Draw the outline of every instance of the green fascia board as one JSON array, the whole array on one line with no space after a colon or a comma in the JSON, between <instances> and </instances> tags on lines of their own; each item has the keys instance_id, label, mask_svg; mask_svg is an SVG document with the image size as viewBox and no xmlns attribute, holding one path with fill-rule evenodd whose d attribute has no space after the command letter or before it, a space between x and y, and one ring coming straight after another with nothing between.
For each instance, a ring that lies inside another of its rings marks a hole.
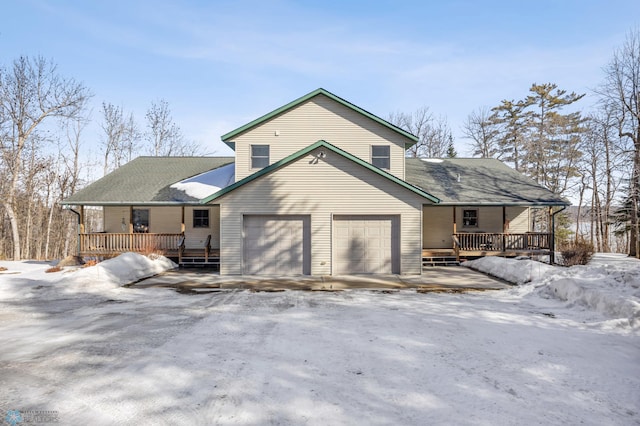
<instances>
[{"instance_id":1,"label":"green fascia board","mask_svg":"<svg viewBox=\"0 0 640 426\"><path fill-rule=\"evenodd\" d=\"M528 203L520 202L512 202L514 203L506 202L502 203L498 202L490 202L484 203L472 202L468 203L462 202L448 202L444 201L440 203L439 202L438 206L472 207L498 207L502 206L511 207L557 207L564 206L566 207L571 206L571 202L567 201L561 202L532 202Z\"/></svg>"},{"instance_id":2,"label":"green fascia board","mask_svg":"<svg viewBox=\"0 0 640 426\"><path fill-rule=\"evenodd\" d=\"M371 119L413 141L404 145L406 150L418 141L418 137L387 121L322 88L319 88L283 106L248 123L232 131L221 136L221 140L227 144L231 148L235 150L235 142L228 140L234 137L295 107L318 95L323 95Z\"/></svg>"},{"instance_id":3,"label":"green fascia board","mask_svg":"<svg viewBox=\"0 0 640 426\"><path fill-rule=\"evenodd\" d=\"M198 206L201 204L197 201L187 202L178 201L174 202L166 201L156 201L158 202L142 201L139 202L133 201L120 202L116 201L68 201L64 200L57 203L64 206L165 206L169 207L180 206Z\"/></svg>"},{"instance_id":4,"label":"green fascia board","mask_svg":"<svg viewBox=\"0 0 640 426\"><path fill-rule=\"evenodd\" d=\"M386 178L403 187L435 203L440 203L439 199L419 188L410 184L387 172L374 166L363 160L323 140L319 140L313 144L254 173L231 185L226 187L204 199L200 200L200 204L206 204L254 180L298 159L314 150L318 148L323 147L356 163L368 169L381 176Z\"/></svg>"}]
</instances>

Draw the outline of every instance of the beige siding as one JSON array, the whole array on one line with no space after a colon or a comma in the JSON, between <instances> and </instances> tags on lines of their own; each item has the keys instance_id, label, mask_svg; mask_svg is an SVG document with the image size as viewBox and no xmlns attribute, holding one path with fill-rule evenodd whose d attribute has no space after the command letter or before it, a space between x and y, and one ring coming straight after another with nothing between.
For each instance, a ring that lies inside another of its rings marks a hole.
<instances>
[{"instance_id":1,"label":"beige siding","mask_svg":"<svg viewBox=\"0 0 640 426\"><path fill-rule=\"evenodd\" d=\"M530 231L530 219L529 215L530 209L527 207L507 207L506 212L506 216L509 223L509 233L525 233Z\"/></svg>"},{"instance_id":2,"label":"beige siding","mask_svg":"<svg viewBox=\"0 0 640 426\"><path fill-rule=\"evenodd\" d=\"M179 233L181 230L181 207L160 206L156 207L142 206L134 206L133 209L149 209L149 233ZM117 233L128 232L129 221L130 217L130 210L129 206L106 206L104 209L104 228L105 232ZM123 219L125 224L124 232L122 225Z\"/></svg>"},{"instance_id":3,"label":"beige siding","mask_svg":"<svg viewBox=\"0 0 640 426\"><path fill-rule=\"evenodd\" d=\"M371 162L371 145L390 145L390 172L404 180L404 161L404 144L410 140L378 123L338 103L323 95L319 95L289 111L266 122L235 138L236 164L236 181L254 173L256 169L251 169L250 144L265 144L270 146L270 162L273 163L294 153L320 140L324 140L366 161Z\"/></svg>"},{"instance_id":4,"label":"beige siding","mask_svg":"<svg viewBox=\"0 0 640 426\"><path fill-rule=\"evenodd\" d=\"M108 233L115 233L128 232L128 227L130 215L130 210L129 206L105 206L103 210L104 231ZM123 219L125 223L125 227L123 230L122 223Z\"/></svg>"},{"instance_id":5,"label":"beige siding","mask_svg":"<svg viewBox=\"0 0 640 426\"><path fill-rule=\"evenodd\" d=\"M452 236L453 232L453 207L447 206L425 206L423 214L423 248L453 248Z\"/></svg>"},{"instance_id":6,"label":"beige siding","mask_svg":"<svg viewBox=\"0 0 640 426\"><path fill-rule=\"evenodd\" d=\"M337 154L330 154L323 160L313 161L317 152L313 152L286 166L245 185L215 201L220 203L221 225L221 274L242 274L243 244L242 234L243 214L294 215L311 215L311 275L328 275L332 273L332 215L400 215L401 263L400 272L404 274L421 274L421 221L422 205L425 199Z\"/></svg>"},{"instance_id":7,"label":"beige siding","mask_svg":"<svg viewBox=\"0 0 640 426\"><path fill-rule=\"evenodd\" d=\"M216 249L220 247L220 207L217 205L209 205L211 206L185 207L185 245L189 248L202 248L208 235L211 235L211 247ZM193 228L193 209L209 209L209 228ZM179 219L177 223L181 223Z\"/></svg>"},{"instance_id":8,"label":"beige siding","mask_svg":"<svg viewBox=\"0 0 640 426\"><path fill-rule=\"evenodd\" d=\"M425 206L423 214L423 248L452 248L453 220L453 206ZM472 232L503 233L503 210L502 206L494 207L471 207L455 207L456 215L457 232ZM524 233L529 231L529 209L525 207L505 207L506 218L509 224L508 233ZM465 227L463 223L463 213L464 209L478 209L478 227Z\"/></svg>"}]
</instances>

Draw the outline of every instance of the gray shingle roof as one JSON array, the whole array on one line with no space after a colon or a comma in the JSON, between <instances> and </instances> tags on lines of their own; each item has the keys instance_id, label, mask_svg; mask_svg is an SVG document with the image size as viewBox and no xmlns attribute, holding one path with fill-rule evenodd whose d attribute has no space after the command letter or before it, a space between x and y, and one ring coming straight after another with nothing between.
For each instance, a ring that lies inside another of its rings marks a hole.
<instances>
[{"instance_id":1,"label":"gray shingle roof","mask_svg":"<svg viewBox=\"0 0 640 426\"><path fill-rule=\"evenodd\" d=\"M495 159L466 158L442 159L435 160L427 159L407 158L405 176L407 182L423 189L441 200L440 204L449 205L560 205L570 205L568 201L539 185L534 181Z\"/></svg>"},{"instance_id":2,"label":"gray shingle roof","mask_svg":"<svg viewBox=\"0 0 640 426\"><path fill-rule=\"evenodd\" d=\"M189 196L183 192L170 188L171 184L234 162L234 157L138 157L107 175L84 188L63 201L62 204L73 205L116 205L123 204L127 205L162 204L197 204L199 200Z\"/></svg>"},{"instance_id":3,"label":"gray shingle roof","mask_svg":"<svg viewBox=\"0 0 640 426\"><path fill-rule=\"evenodd\" d=\"M570 203L499 161L494 159L448 159L424 161L424 159L406 158L406 181L441 200L442 205L569 205ZM61 204L74 205L109 205L198 204L199 200L187 195L182 191L170 188L172 184L233 162L235 157L138 157L64 200Z\"/></svg>"}]
</instances>

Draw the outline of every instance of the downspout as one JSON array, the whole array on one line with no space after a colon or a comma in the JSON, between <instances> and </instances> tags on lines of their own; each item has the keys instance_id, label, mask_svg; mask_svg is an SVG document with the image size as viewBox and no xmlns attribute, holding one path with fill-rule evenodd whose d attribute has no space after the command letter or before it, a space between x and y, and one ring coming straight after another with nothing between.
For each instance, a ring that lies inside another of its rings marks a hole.
<instances>
[{"instance_id":1,"label":"downspout","mask_svg":"<svg viewBox=\"0 0 640 426\"><path fill-rule=\"evenodd\" d=\"M81 255L80 254L80 235L81 217L80 213L70 207L65 205L64 209L72 212L77 215L78 226L77 231L77 256Z\"/></svg>"},{"instance_id":2,"label":"downspout","mask_svg":"<svg viewBox=\"0 0 640 426\"><path fill-rule=\"evenodd\" d=\"M555 260L555 218L556 214L557 214L565 210L566 210L567 206L565 204L561 209L555 212L553 212L551 216L552 220L551 230L550 253L550 264L554 266Z\"/></svg>"}]
</instances>

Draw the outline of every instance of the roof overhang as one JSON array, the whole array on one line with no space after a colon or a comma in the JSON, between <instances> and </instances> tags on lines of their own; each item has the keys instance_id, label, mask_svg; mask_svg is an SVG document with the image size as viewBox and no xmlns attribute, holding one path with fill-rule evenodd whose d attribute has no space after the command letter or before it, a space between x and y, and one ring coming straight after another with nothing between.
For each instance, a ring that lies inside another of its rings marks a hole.
<instances>
[{"instance_id":1,"label":"roof overhang","mask_svg":"<svg viewBox=\"0 0 640 426\"><path fill-rule=\"evenodd\" d=\"M507 202L509 203L491 202L476 203L472 202L442 202L438 204L438 206L475 207L498 207L502 206L513 207L566 207L571 206L571 202L551 202L547 203L541 202Z\"/></svg>"},{"instance_id":2,"label":"roof overhang","mask_svg":"<svg viewBox=\"0 0 640 426\"><path fill-rule=\"evenodd\" d=\"M179 202L181 201L172 202L164 201L154 202L144 201L146 202L130 201L111 201L107 202L103 201L85 201L81 202L67 201L63 201L59 202L60 205L67 206L187 206L185 205L199 206L201 202L197 201L191 201Z\"/></svg>"}]
</instances>

